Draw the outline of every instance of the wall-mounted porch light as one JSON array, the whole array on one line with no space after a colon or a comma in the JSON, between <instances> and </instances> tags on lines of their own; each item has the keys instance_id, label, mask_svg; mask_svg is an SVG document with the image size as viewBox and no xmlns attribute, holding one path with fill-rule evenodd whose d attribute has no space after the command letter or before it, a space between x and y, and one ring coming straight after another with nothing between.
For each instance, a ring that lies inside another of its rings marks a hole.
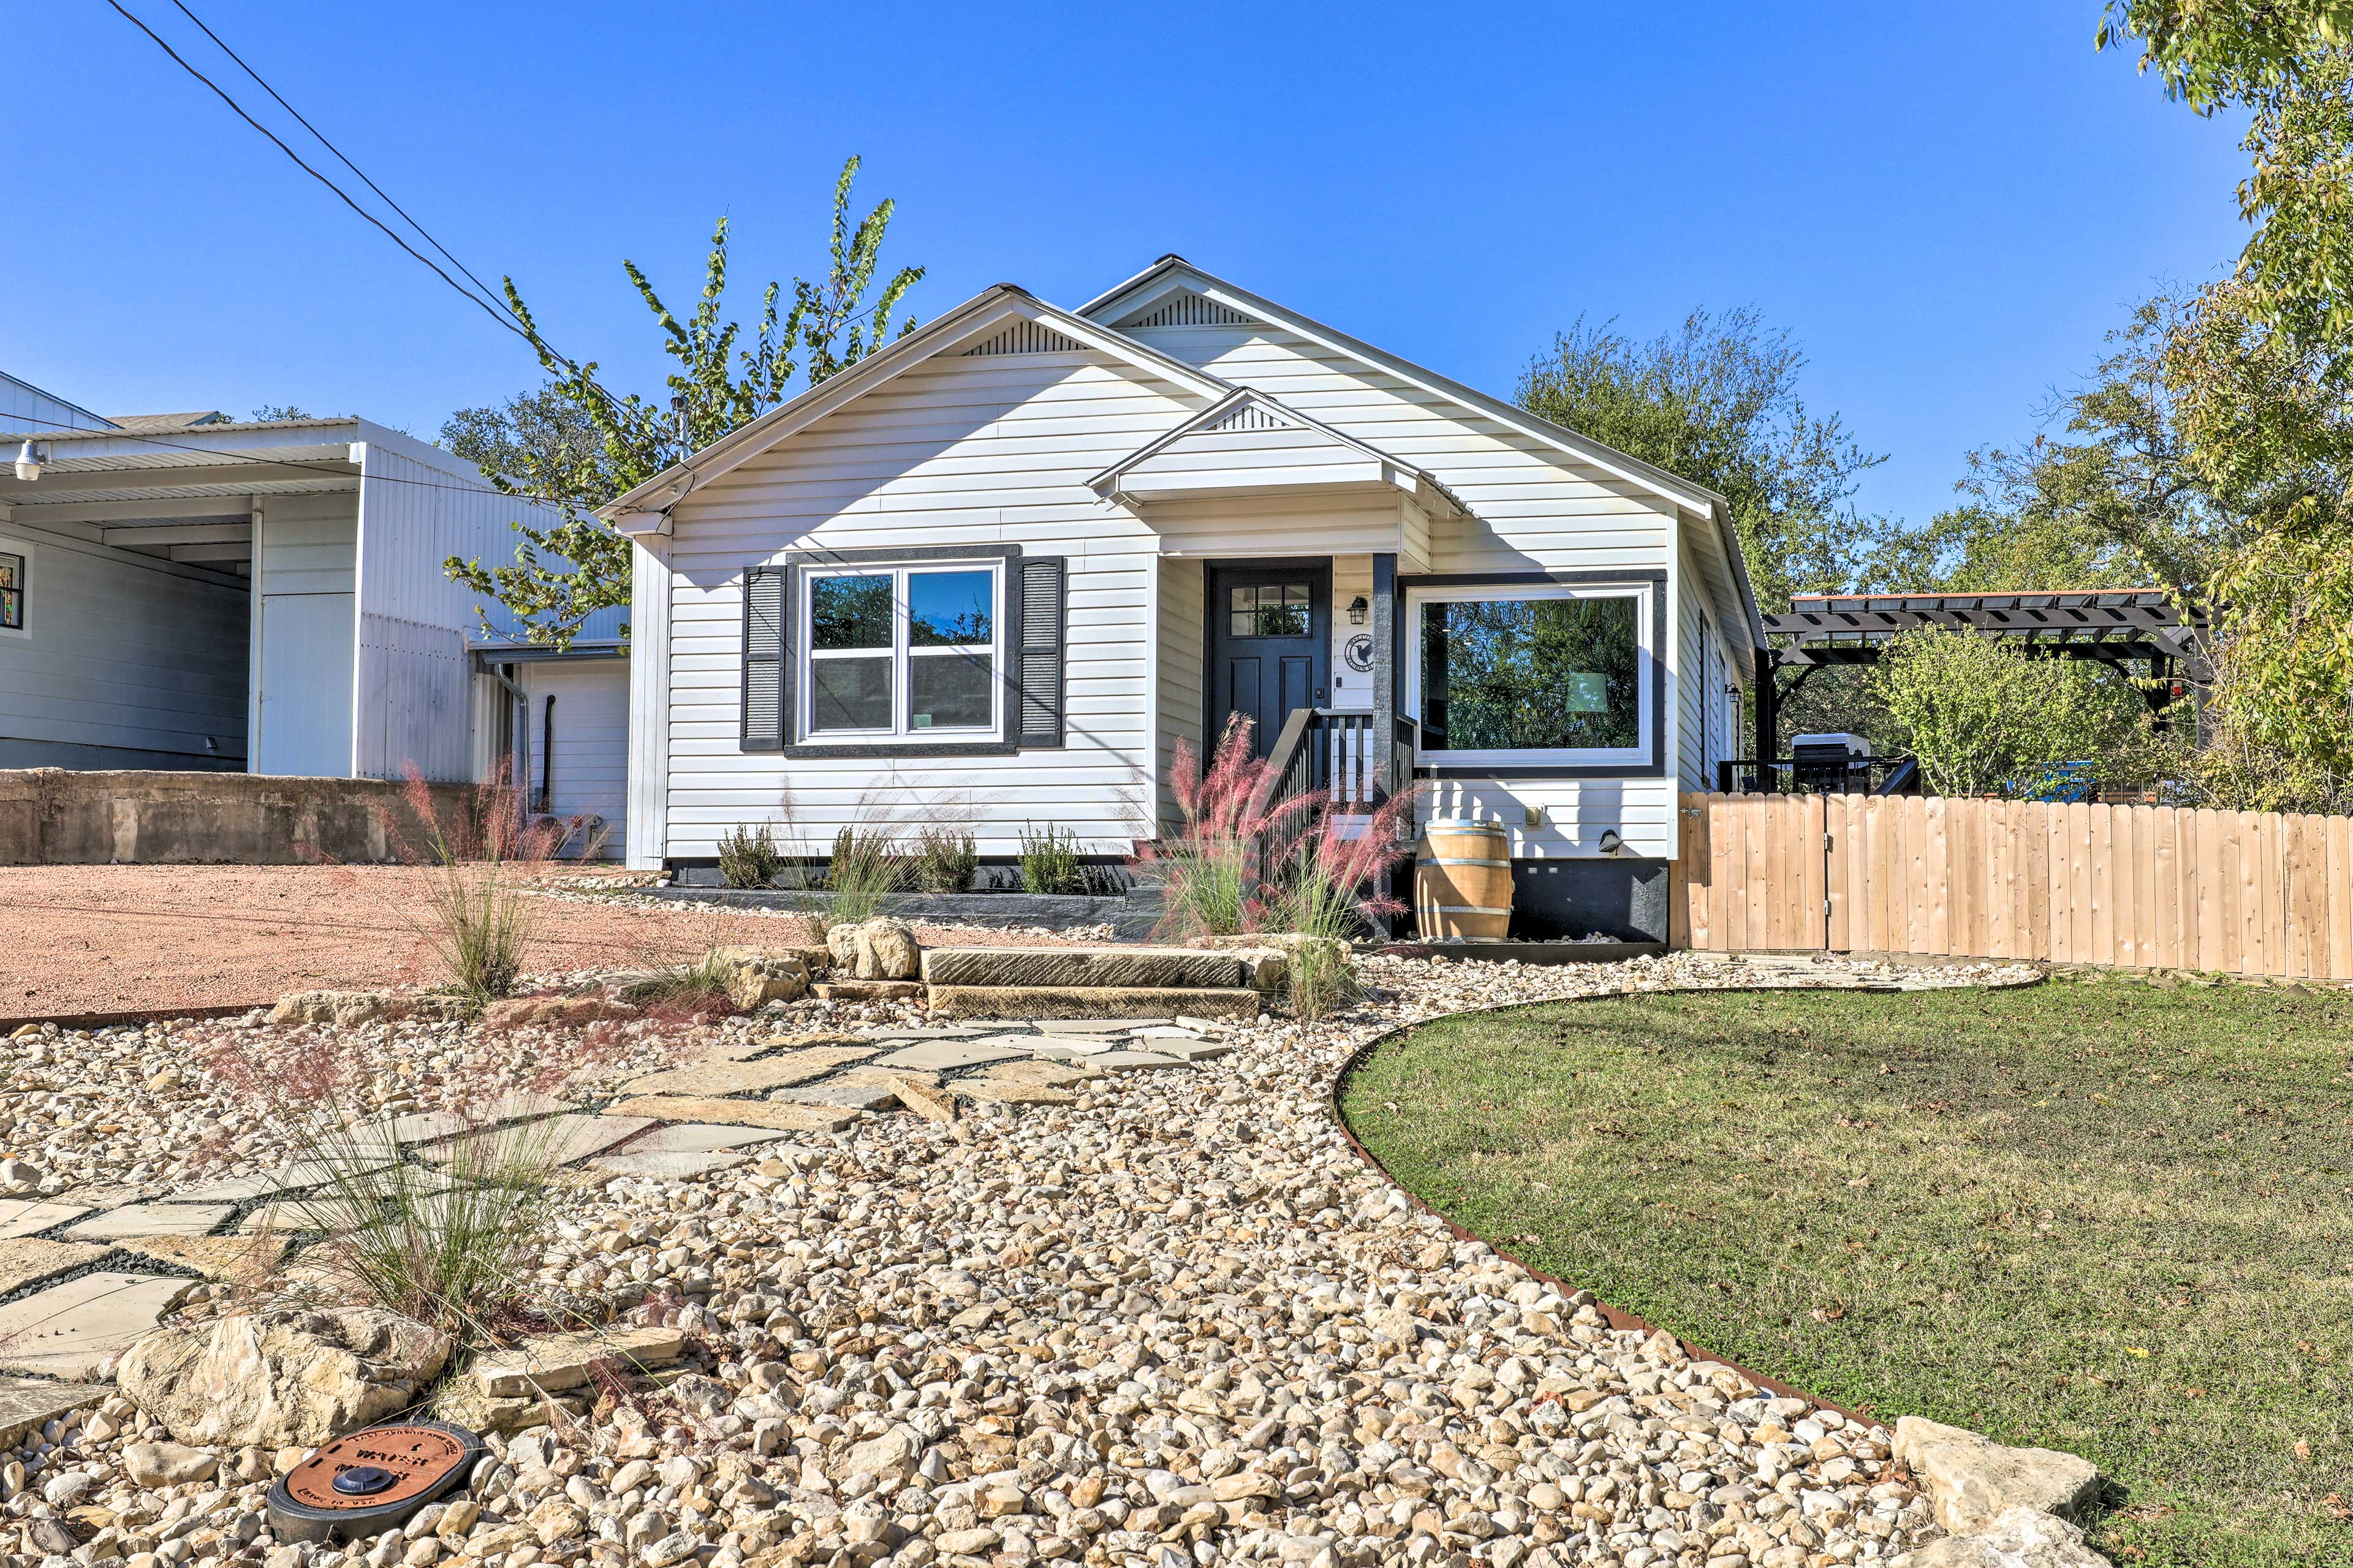
<instances>
[{"instance_id":1,"label":"wall-mounted porch light","mask_svg":"<svg viewBox=\"0 0 2353 1568\"><path fill-rule=\"evenodd\" d=\"M15 462L15 475L19 480L29 482L38 479L49 456L47 445L28 440L23 443Z\"/></svg>"},{"instance_id":2,"label":"wall-mounted porch light","mask_svg":"<svg viewBox=\"0 0 2353 1568\"><path fill-rule=\"evenodd\" d=\"M1347 609L1348 623L1352 626L1364 626L1368 618L1369 606L1368 600L1365 595L1359 595L1353 599Z\"/></svg>"}]
</instances>

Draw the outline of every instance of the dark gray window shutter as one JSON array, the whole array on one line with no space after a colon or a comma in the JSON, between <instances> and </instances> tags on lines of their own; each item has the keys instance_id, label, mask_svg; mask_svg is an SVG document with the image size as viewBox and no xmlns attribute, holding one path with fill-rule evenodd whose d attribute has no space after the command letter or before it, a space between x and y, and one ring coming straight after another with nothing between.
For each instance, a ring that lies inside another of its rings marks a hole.
<instances>
[{"instance_id":1,"label":"dark gray window shutter","mask_svg":"<svg viewBox=\"0 0 2353 1568\"><path fill-rule=\"evenodd\" d=\"M773 750L783 746L783 685L786 571L775 568L749 568L745 583L742 744L745 750Z\"/></svg>"},{"instance_id":2,"label":"dark gray window shutter","mask_svg":"<svg viewBox=\"0 0 2353 1568\"><path fill-rule=\"evenodd\" d=\"M1058 747L1064 744L1065 584L1067 564L1062 557L1024 557L1018 565L1020 575L1019 653L1019 711L1017 727L1018 743L1023 747Z\"/></svg>"}]
</instances>

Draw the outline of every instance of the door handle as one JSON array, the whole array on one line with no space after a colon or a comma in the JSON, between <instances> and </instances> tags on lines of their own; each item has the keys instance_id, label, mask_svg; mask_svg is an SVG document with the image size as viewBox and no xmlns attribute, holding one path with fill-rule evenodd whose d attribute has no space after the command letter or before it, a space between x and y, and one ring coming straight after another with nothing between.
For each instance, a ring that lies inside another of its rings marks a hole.
<instances>
[{"instance_id":1,"label":"door handle","mask_svg":"<svg viewBox=\"0 0 2353 1568\"><path fill-rule=\"evenodd\" d=\"M1324 698L1326 694L1325 688L1319 686L1314 689L1314 694L1317 699L1321 700Z\"/></svg>"}]
</instances>

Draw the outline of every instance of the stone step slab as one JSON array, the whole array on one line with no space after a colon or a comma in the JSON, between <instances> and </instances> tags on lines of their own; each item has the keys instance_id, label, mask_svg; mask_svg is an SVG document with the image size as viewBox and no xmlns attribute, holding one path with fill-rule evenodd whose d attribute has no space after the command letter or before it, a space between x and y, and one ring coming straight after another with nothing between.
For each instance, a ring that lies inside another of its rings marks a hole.
<instances>
[{"instance_id":1,"label":"stone step slab","mask_svg":"<svg viewBox=\"0 0 2353 1568\"><path fill-rule=\"evenodd\" d=\"M397 1160L387 1152L368 1152L384 1147L373 1142L350 1151L332 1151L323 1160L283 1167L274 1171L216 1178L164 1195L159 1202L173 1204L237 1203L319 1188L389 1168Z\"/></svg>"},{"instance_id":2,"label":"stone step slab","mask_svg":"<svg viewBox=\"0 0 2353 1568\"><path fill-rule=\"evenodd\" d=\"M447 1206L445 1199L465 1184L448 1173L411 1168L395 1180L379 1180L357 1185L350 1193L291 1194L255 1210L239 1222L235 1233L240 1237L349 1231L384 1224L405 1209L425 1216L428 1223Z\"/></svg>"},{"instance_id":3,"label":"stone step slab","mask_svg":"<svg viewBox=\"0 0 2353 1568\"><path fill-rule=\"evenodd\" d=\"M921 1042L879 1058L871 1065L883 1071L908 1069L919 1071L951 1072L1028 1057L1035 1042L1030 1037L1018 1037L1019 1043L991 1043L975 1040L946 1040Z\"/></svg>"},{"instance_id":4,"label":"stone step slab","mask_svg":"<svg viewBox=\"0 0 2353 1568\"><path fill-rule=\"evenodd\" d=\"M55 1418L100 1404L114 1392L110 1386L55 1382L43 1379L0 1377L0 1452L11 1449Z\"/></svg>"},{"instance_id":5,"label":"stone step slab","mask_svg":"<svg viewBox=\"0 0 2353 1568\"><path fill-rule=\"evenodd\" d=\"M685 1122L719 1123L769 1129L784 1132L837 1131L856 1122L860 1113L838 1108L774 1101L655 1095L632 1097L611 1107L610 1113Z\"/></svg>"},{"instance_id":6,"label":"stone step slab","mask_svg":"<svg viewBox=\"0 0 2353 1568\"><path fill-rule=\"evenodd\" d=\"M850 1082L836 1081L781 1090L775 1097L777 1100L807 1105L839 1107L867 1112L883 1112L897 1110L901 1102L896 1086L881 1082Z\"/></svg>"},{"instance_id":7,"label":"stone step slab","mask_svg":"<svg viewBox=\"0 0 2353 1568\"><path fill-rule=\"evenodd\" d=\"M237 1284L254 1284L267 1279L281 1266L292 1244L281 1237L240 1234L227 1236L163 1237L129 1239L121 1244L123 1249L150 1259L194 1270L209 1279Z\"/></svg>"},{"instance_id":8,"label":"stone step slab","mask_svg":"<svg viewBox=\"0 0 2353 1568\"><path fill-rule=\"evenodd\" d=\"M0 1372L79 1381L93 1378L104 1363L155 1327L162 1317L199 1282L188 1279L102 1270L83 1275L0 1307Z\"/></svg>"},{"instance_id":9,"label":"stone step slab","mask_svg":"<svg viewBox=\"0 0 2353 1568\"><path fill-rule=\"evenodd\" d=\"M575 1113L486 1131L427 1152L423 1158L434 1165L492 1174L502 1165L560 1166L606 1152L653 1125L653 1118L628 1114L593 1115Z\"/></svg>"},{"instance_id":10,"label":"stone step slab","mask_svg":"<svg viewBox=\"0 0 2353 1568\"><path fill-rule=\"evenodd\" d=\"M79 1241L109 1241L160 1236L199 1236L208 1234L236 1212L233 1203L174 1203L158 1202L134 1205L98 1214L76 1223L62 1234L67 1238Z\"/></svg>"},{"instance_id":11,"label":"stone step slab","mask_svg":"<svg viewBox=\"0 0 2353 1568\"><path fill-rule=\"evenodd\" d=\"M1086 1059L1082 1067L1091 1073L1121 1073L1152 1069L1186 1068L1191 1065L1176 1057L1155 1051L1135 1050L1116 1050L1100 1054Z\"/></svg>"},{"instance_id":12,"label":"stone step slab","mask_svg":"<svg viewBox=\"0 0 2353 1568\"><path fill-rule=\"evenodd\" d=\"M26 1237L0 1239L0 1295L12 1292L37 1280L91 1264L107 1255L109 1247L63 1242Z\"/></svg>"},{"instance_id":13,"label":"stone step slab","mask_svg":"<svg viewBox=\"0 0 2353 1568\"><path fill-rule=\"evenodd\" d=\"M721 1096L760 1092L814 1081L845 1066L876 1056L879 1047L861 1045L815 1047L740 1062L707 1061L654 1073L632 1081L626 1087L630 1093Z\"/></svg>"},{"instance_id":14,"label":"stone step slab","mask_svg":"<svg viewBox=\"0 0 2353 1568\"><path fill-rule=\"evenodd\" d=\"M1027 948L938 947L923 952L923 976L930 985L1078 988L1235 988L1247 980L1243 963L1230 954L1189 949L1119 947L1092 948L1034 947Z\"/></svg>"},{"instance_id":15,"label":"stone step slab","mask_svg":"<svg viewBox=\"0 0 2353 1568\"><path fill-rule=\"evenodd\" d=\"M942 984L930 987L929 1003L934 1015L967 1018L1029 1018L1051 1010L1066 1016L1076 1013L1104 1018L1167 1018L1181 1008L1205 1019L1215 1017L1255 1020L1262 1000L1257 990L1243 988L1103 987L1085 990L1024 986L972 986Z\"/></svg>"},{"instance_id":16,"label":"stone step slab","mask_svg":"<svg viewBox=\"0 0 2353 1568\"><path fill-rule=\"evenodd\" d=\"M34 1235L94 1212L89 1205L41 1199L0 1198L0 1240Z\"/></svg>"},{"instance_id":17,"label":"stone step slab","mask_svg":"<svg viewBox=\"0 0 2353 1568\"><path fill-rule=\"evenodd\" d=\"M776 1131L708 1123L657 1124L653 1130L626 1145L624 1155L660 1153L702 1153L733 1151L776 1141L781 1134Z\"/></svg>"}]
</instances>

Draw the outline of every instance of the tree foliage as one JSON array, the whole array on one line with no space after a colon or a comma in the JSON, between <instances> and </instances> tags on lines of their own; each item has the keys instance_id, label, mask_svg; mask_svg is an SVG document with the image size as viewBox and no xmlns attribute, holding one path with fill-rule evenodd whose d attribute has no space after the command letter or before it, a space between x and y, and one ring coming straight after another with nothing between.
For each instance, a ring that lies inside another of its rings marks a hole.
<instances>
[{"instance_id":1,"label":"tree foliage","mask_svg":"<svg viewBox=\"0 0 2353 1568\"><path fill-rule=\"evenodd\" d=\"M1791 592L1839 592L1852 586L1882 525L1851 505L1862 474L1885 458L1864 451L1849 436L1839 416L1810 416L1796 391L1805 357L1785 331L1767 329L1756 310L1694 311L1674 331L1639 343L1608 322L1593 327L1580 318L1525 369L1514 400L1530 412L1725 495L1760 604L1778 605Z\"/></svg>"},{"instance_id":2,"label":"tree foliage","mask_svg":"<svg viewBox=\"0 0 2353 1568\"><path fill-rule=\"evenodd\" d=\"M452 555L444 564L450 577L503 604L525 637L565 647L591 614L629 602L630 543L591 513L597 508L786 401L800 386L815 386L883 345L892 315L923 268L902 268L877 285L882 245L895 205L885 199L852 226L849 203L860 160L851 156L841 169L833 195L828 268L820 280L794 279L789 305L771 281L752 332L724 315L729 224L723 216L714 227L702 297L683 320L675 315L638 265L625 260L623 268L663 333L663 349L676 363L665 398L612 395L597 379L597 363L575 363L548 348L512 278L504 280L509 307L532 334L549 382L497 407L461 410L443 427L443 444L485 467L501 490L556 505L565 516L556 527L513 523L520 539L514 563L491 565Z\"/></svg>"},{"instance_id":3,"label":"tree foliage","mask_svg":"<svg viewBox=\"0 0 2353 1568\"><path fill-rule=\"evenodd\" d=\"M2026 795L2044 786L2053 765L2089 760L2098 764L2103 787L2136 787L2154 770L2144 754L2159 745L2137 689L2104 668L2086 661L2035 656L2020 641L1926 626L1909 630L1894 638L1868 679L1902 744L1917 757L1925 780L1935 793L1951 795Z\"/></svg>"}]
</instances>

